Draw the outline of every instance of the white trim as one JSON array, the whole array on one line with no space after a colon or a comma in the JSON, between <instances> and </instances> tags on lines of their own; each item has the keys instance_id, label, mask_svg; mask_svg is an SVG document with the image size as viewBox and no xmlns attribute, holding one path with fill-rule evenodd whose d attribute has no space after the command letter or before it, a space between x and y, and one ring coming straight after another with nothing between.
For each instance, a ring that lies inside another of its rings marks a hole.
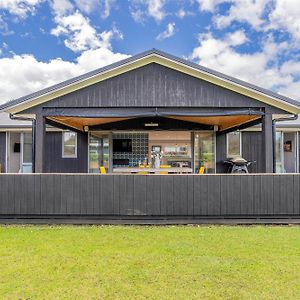
<instances>
[{"instance_id":1,"label":"white trim","mask_svg":"<svg viewBox=\"0 0 300 300\"><path fill-rule=\"evenodd\" d=\"M22 131L20 134L20 161L19 159L20 163L19 169L22 174L23 172L23 167L22 169L23 163L23 156L24 140L24 134Z\"/></svg>"},{"instance_id":2,"label":"white trim","mask_svg":"<svg viewBox=\"0 0 300 300\"><path fill-rule=\"evenodd\" d=\"M6 150L5 157L5 173L8 173L8 148L9 150L8 145L9 139L8 135L10 134L7 132L6 132L6 145L5 149L6 147L5 152Z\"/></svg>"},{"instance_id":3,"label":"white trim","mask_svg":"<svg viewBox=\"0 0 300 300\"><path fill-rule=\"evenodd\" d=\"M77 148L78 144L77 140L78 136L76 132L72 131L62 131L62 136L61 134L62 140L62 158L77 158ZM64 135L65 133L69 133L70 132L75 134L75 154L73 155L65 155L64 152Z\"/></svg>"},{"instance_id":4,"label":"white trim","mask_svg":"<svg viewBox=\"0 0 300 300\"><path fill-rule=\"evenodd\" d=\"M10 132L7 132L7 143L6 148L7 146L6 151L7 149L6 158L6 173L9 173L10 171Z\"/></svg>"}]
</instances>

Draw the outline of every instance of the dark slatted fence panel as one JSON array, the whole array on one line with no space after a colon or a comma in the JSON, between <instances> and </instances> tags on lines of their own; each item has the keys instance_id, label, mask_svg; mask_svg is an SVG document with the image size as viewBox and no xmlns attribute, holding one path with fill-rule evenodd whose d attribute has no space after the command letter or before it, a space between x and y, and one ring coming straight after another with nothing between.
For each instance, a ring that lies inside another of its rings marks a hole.
<instances>
[{"instance_id":1,"label":"dark slatted fence panel","mask_svg":"<svg viewBox=\"0 0 300 300\"><path fill-rule=\"evenodd\" d=\"M205 216L225 217L235 216L300 216L300 174L285 174L213 175L116 175L66 174L0 174L0 216L19 216L23 215L32 216L89 216L93 215L102 216L192 216L198 217Z\"/></svg>"}]
</instances>

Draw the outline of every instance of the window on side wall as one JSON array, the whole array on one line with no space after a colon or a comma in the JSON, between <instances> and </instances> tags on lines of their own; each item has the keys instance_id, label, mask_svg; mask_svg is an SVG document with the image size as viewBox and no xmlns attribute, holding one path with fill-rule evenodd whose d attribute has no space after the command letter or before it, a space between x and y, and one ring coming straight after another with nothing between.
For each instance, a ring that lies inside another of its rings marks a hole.
<instances>
[{"instance_id":1,"label":"window on side wall","mask_svg":"<svg viewBox=\"0 0 300 300\"><path fill-rule=\"evenodd\" d=\"M230 158L235 157L242 156L241 145L241 133L236 131L237 132L231 132L227 134L227 157Z\"/></svg>"},{"instance_id":2,"label":"window on side wall","mask_svg":"<svg viewBox=\"0 0 300 300\"><path fill-rule=\"evenodd\" d=\"M62 133L62 157L65 158L76 158L77 156L77 134L74 132L68 131L66 131Z\"/></svg>"}]
</instances>

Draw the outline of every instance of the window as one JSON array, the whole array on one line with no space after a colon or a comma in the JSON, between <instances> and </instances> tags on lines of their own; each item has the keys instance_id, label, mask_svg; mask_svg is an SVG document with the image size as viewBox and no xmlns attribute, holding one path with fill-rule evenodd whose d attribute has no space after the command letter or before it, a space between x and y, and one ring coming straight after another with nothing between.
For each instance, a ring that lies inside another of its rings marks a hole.
<instances>
[{"instance_id":1,"label":"window","mask_svg":"<svg viewBox=\"0 0 300 300\"><path fill-rule=\"evenodd\" d=\"M76 158L77 156L77 134L74 132L68 131L62 133L62 157L65 158Z\"/></svg>"},{"instance_id":2,"label":"window","mask_svg":"<svg viewBox=\"0 0 300 300\"><path fill-rule=\"evenodd\" d=\"M283 173L284 171L284 160L283 143L283 133L281 132L276 132L275 148L276 158L276 173Z\"/></svg>"},{"instance_id":3,"label":"window","mask_svg":"<svg viewBox=\"0 0 300 300\"><path fill-rule=\"evenodd\" d=\"M227 134L227 157L235 157L240 156L242 155L241 146L241 133L239 132L232 132Z\"/></svg>"},{"instance_id":4,"label":"window","mask_svg":"<svg viewBox=\"0 0 300 300\"><path fill-rule=\"evenodd\" d=\"M23 136L23 163L29 164L27 163L32 163L32 137L31 133L24 133Z\"/></svg>"}]
</instances>

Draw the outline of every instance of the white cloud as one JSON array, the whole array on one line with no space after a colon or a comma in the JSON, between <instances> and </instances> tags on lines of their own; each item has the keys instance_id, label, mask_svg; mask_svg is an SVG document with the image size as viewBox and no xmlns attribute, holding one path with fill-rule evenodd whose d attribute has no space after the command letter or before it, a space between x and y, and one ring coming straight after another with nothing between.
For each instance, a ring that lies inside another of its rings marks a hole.
<instances>
[{"instance_id":1,"label":"white cloud","mask_svg":"<svg viewBox=\"0 0 300 300\"><path fill-rule=\"evenodd\" d=\"M74 7L70 1L68 0L52 0L50 3L55 15L58 16L62 16L73 11Z\"/></svg>"},{"instance_id":2,"label":"white cloud","mask_svg":"<svg viewBox=\"0 0 300 300\"><path fill-rule=\"evenodd\" d=\"M15 55L9 58L0 58L0 103L19 97L73 77L128 57L128 55L119 53L115 53L108 49L101 48L84 52L79 56L75 62L64 61L58 58L45 62L39 61L32 55Z\"/></svg>"},{"instance_id":3,"label":"white cloud","mask_svg":"<svg viewBox=\"0 0 300 300\"><path fill-rule=\"evenodd\" d=\"M270 28L279 29L283 29L290 33L293 38L298 41L300 40L300 4L298 0L275 0L275 6L274 10L270 13L269 17L270 21Z\"/></svg>"},{"instance_id":4,"label":"white cloud","mask_svg":"<svg viewBox=\"0 0 300 300\"><path fill-rule=\"evenodd\" d=\"M263 18L263 14L265 10L268 3L270 3L270 0L234 0L229 10L228 14L224 15L217 15L213 17L214 21L219 28L224 28L230 25L232 22L237 21L247 23L256 29L260 29L265 22Z\"/></svg>"},{"instance_id":5,"label":"white cloud","mask_svg":"<svg viewBox=\"0 0 300 300\"><path fill-rule=\"evenodd\" d=\"M172 23L167 24L167 26L166 30L160 33L156 38L156 39L161 41L162 40L167 39L165 38L169 38L175 34L175 24L174 22Z\"/></svg>"},{"instance_id":6,"label":"white cloud","mask_svg":"<svg viewBox=\"0 0 300 300\"><path fill-rule=\"evenodd\" d=\"M210 34L200 35L199 40L199 46L194 49L191 58L195 60L200 64L232 76L258 85L265 88L275 90L290 96L296 97L300 100L297 93L300 89L297 87L298 77L300 73L300 63L292 61L280 64L278 57L282 54L288 46L287 42L276 44L271 35L264 39L261 46L261 50L253 53L240 53L235 47L241 45L247 42L247 38L244 33L240 31L227 34L223 39L216 39Z\"/></svg>"},{"instance_id":7,"label":"white cloud","mask_svg":"<svg viewBox=\"0 0 300 300\"><path fill-rule=\"evenodd\" d=\"M82 11L88 14L92 12L94 9L98 8L99 4L99 0L75 0L75 2L78 8Z\"/></svg>"},{"instance_id":8,"label":"white cloud","mask_svg":"<svg viewBox=\"0 0 300 300\"><path fill-rule=\"evenodd\" d=\"M221 4L225 2L231 2L235 0L195 0L198 2L200 10L204 11L213 12L215 11L216 7L220 4Z\"/></svg>"},{"instance_id":9,"label":"white cloud","mask_svg":"<svg viewBox=\"0 0 300 300\"><path fill-rule=\"evenodd\" d=\"M45 0L0 0L0 9L7 10L10 14L15 15L21 18L26 18L28 14L34 14L36 9L37 5L44 1Z\"/></svg>"},{"instance_id":10,"label":"white cloud","mask_svg":"<svg viewBox=\"0 0 300 300\"><path fill-rule=\"evenodd\" d=\"M145 16L149 16L153 18L158 22L162 21L165 18L166 14L164 7L166 0L132 0L131 14L133 18L136 22L143 22L145 17Z\"/></svg>"},{"instance_id":11,"label":"white cloud","mask_svg":"<svg viewBox=\"0 0 300 300\"><path fill-rule=\"evenodd\" d=\"M110 40L114 38L122 39L123 37L122 33L118 29L114 27L111 30L98 33L94 27L91 24L90 20L77 10L74 11L74 6L67 0L59 1L61 0L56 0L52 2L52 8L55 16L54 20L57 25L54 29L51 30L51 34L58 37L63 37L65 46L75 52L79 52L84 51L90 49L95 49L100 47L111 48Z\"/></svg>"},{"instance_id":12,"label":"white cloud","mask_svg":"<svg viewBox=\"0 0 300 300\"><path fill-rule=\"evenodd\" d=\"M295 81L278 89L278 93L291 97L293 99L300 101L300 96L299 98L300 92L300 81L298 80L299 81Z\"/></svg>"},{"instance_id":13,"label":"white cloud","mask_svg":"<svg viewBox=\"0 0 300 300\"><path fill-rule=\"evenodd\" d=\"M187 11L182 8L180 8L176 14L176 16L180 18L180 19L184 19L182 18L189 16L193 16L194 14L193 12Z\"/></svg>"},{"instance_id":14,"label":"white cloud","mask_svg":"<svg viewBox=\"0 0 300 300\"><path fill-rule=\"evenodd\" d=\"M166 15L163 9L165 2L164 0L148 0L148 12L149 16L153 17L156 21L161 21L165 16Z\"/></svg>"},{"instance_id":15,"label":"white cloud","mask_svg":"<svg viewBox=\"0 0 300 300\"><path fill-rule=\"evenodd\" d=\"M101 8L101 16L104 20L105 19L108 17L109 17L111 9L115 1L116 0L103 0Z\"/></svg>"},{"instance_id":16,"label":"white cloud","mask_svg":"<svg viewBox=\"0 0 300 300\"><path fill-rule=\"evenodd\" d=\"M287 32L298 42L300 39L300 9L299 0L196 0L199 5L199 10L214 13L213 17L213 21L217 28L223 29L229 26L234 22L247 23L251 25L255 30L267 32L270 30L282 30ZM217 10L218 6L225 3L229 4L229 9L226 11L221 13Z\"/></svg>"},{"instance_id":17,"label":"white cloud","mask_svg":"<svg viewBox=\"0 0 300 300\"><path fill-rule=\"evenodd\" d=\"M88 14L89 14L94 11L100 11L100 14L103 19L105 19L110 16L110 12L115 2L115 0L75 0L75 2L78 8L82 11Z\"/></svg>"},{"instance_id":18,"label":"white cloud","mask_svg":"<svg viewBox=\"0 0 300 300\"><path fill-rule=\"evenodd\" d=\"M0 34L5 35L9 35L14 33L13 31L9 30L8 24L4 21L2 16L0 14Z\"/></svg>"},{"instance_id":19,"label":"white cloud","mask_svg":"<svg viewBox=\"0 0 300 300\"><path fill-rule=\"evenodd\" d=\"M139 23L143 23L144 21L144 12L140 9L134 9L131 11L131 15L135 22Z\"/></svg>"},{"instance_id":20,"label":"white cloud","mask_svg":"<svg viewBox=\"0 0 300 300\"><path fill-rule=\"evenodd\" d=\"M200 10L215 13L213 17L214 22L218 28L224 28L228 26L235 21L248 23L256 29L260 29L260 28L264 23L263 15L268 4L272 2L269 0L197 0ZM216 14L216 9L219 5L227 2L230 6L228 13L224 14Z\"/></svg>"}]
</instances>

